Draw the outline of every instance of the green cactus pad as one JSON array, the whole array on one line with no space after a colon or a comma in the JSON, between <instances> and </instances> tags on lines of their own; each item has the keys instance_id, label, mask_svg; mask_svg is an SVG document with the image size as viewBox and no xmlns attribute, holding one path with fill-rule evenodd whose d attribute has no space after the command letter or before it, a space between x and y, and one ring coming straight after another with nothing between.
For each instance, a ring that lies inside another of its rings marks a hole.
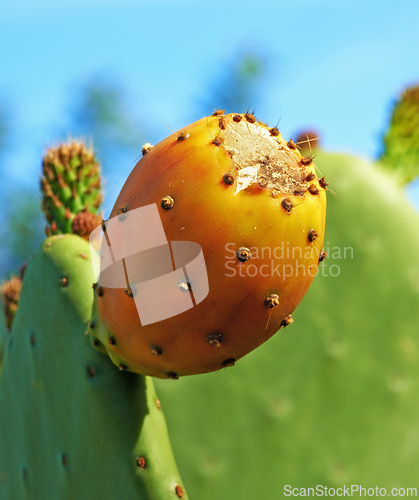
<instances>
[{"instance_id":1,"label":"green cactus pad","mask_svg":"<svg viewBox=\"0 0 419 500\"><path fill-rule=\"evenodd\" d=\"M390 124L384 138L384 148L381 159L384 166L389 170L394 171L403 183L407 183L419 176L419 85L408 88L404 91L401 97L395 104L393 110Z\"/></svg>"},{"instance_id":2,"label":"green cactus pad","mask_svg":"<svg viewBox=\"0 0 419 500\"><path fill-rule=\"evenodd\" d=\"M42 166L43 176L41 180L41 189L43 197L42 206L48 222L46 229L47 235L52 235L72 232L72 224L76 215L83 211L94 215L98 214L102 199L100 188L100 168L92 149L87 147L82 142L72 141L56 147L48 149L44 156ZM96 224L100 223L100 219Z\"/></svg>"},{"instance_id":3,"label":"green cactus pad","mask_svg":"<svg viewBox=\"0 0 419 500\"><path fill-rule=\"evenodd\" d=\"M386 176L364 161L348 156L317 153L316 164L336 194L329 193L326 238L330 253L323 263L325 276L319 275L294 315L294 323L278 333L268 342L232 367L213 374L182 378L174 385L155 381L166 410L170 435L192 498L244 500L259 498L270 500L284 497L284 486L299 487L361 485L365 487L416 487L419 467L419 232L419 217L410 206L401 190Z\"/></svg>"},{"instance_id":4,"label":"green cactus pad","mask_svg":"<svg viewBox=\"0 0 419 500\"><path fill-rule=\"evenodd\" d=\"M0 385L0 498L9 500L82 499L130 499L176 500L182 495L181 484L169 443L164 417L154 391L151 379L118 371L107 357L92 349L87 331L93 300L93 274L88 243L74 234L48 238L27 267L18 311L6 347Z\"/></svg>"},{"instance_id":5,"label":"green cactus pad","mask_svg":"<svg viewBox=\"0 0 419 500\"><path fill-rule=\"evenodd\" d=\"M0 375L1 375L4 350L5 345L7 341L8 332L6 324L6 319L3 311L0 307Z\"/></svg>"}]
</instances>

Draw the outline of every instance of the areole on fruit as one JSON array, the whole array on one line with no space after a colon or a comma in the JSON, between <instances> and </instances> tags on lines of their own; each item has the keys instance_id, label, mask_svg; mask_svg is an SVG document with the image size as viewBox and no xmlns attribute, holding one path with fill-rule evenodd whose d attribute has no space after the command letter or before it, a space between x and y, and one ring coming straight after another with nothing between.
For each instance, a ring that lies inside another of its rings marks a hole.
<instances>
[{"instance_id":1,"label":"areole on fruit","mask_svg":"<svg viewBox=\"0 0 419 500\"><path fill-rule=\"evenodd\" d=\"M102 267L96 290L96 306L102 326L90 333L97 336L116 365L138 373L169 378L218 370L229 366L272 336L276 331L292 322L290 315L304 295L317 271L324 236L326 193L318 179L312 157L302 157L292 141L285 141L276 127L270 128L260 123L250 113L224 115L219 111L213 116L204 118L182 129L147 150L128 178L106 223L102 247ZM107 340L110 334L116 340L111 345ZM129 295L125 290L136 290Z\"/></svg>"}]
</instances>

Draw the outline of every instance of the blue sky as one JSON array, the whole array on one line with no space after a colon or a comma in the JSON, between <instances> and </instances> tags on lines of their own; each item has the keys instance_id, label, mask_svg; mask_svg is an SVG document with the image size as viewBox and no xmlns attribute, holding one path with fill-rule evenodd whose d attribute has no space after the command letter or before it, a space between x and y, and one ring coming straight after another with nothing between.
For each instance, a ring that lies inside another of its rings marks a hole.
<instances>
[{"instance_id":1,"label":"blue sky","mask_svg":"<svg viewBox=\"0 0 419 500\"><path fill-rule=\"evenodd\" d=\"M257 112L261 120L275 124L281 117L280 128L286 137L307 126L320 130L325 149L351 152L371 158L377 155L381 135L388 119L391 104L405 86L419 81L419 39L418 34L419 4L417 0L375 3L355 0L340 2L326 0L286 2L276 1L157 1L107 0L37 1L17 0L1 4L0 11L0 95L9 105L15 139L8 154L9 181L37 185L40 157L45 147L56 139L55 127L61 126L77 85L95 75L113 75L126 87L131 109L150 124L150 142L156 142L169 133L198 118L202 109L197 104L222 67L240 50L256 51L269 59L269 72ZM419 200L419 184L410 190L412 198Z\"/></svg>"}]
</instances>

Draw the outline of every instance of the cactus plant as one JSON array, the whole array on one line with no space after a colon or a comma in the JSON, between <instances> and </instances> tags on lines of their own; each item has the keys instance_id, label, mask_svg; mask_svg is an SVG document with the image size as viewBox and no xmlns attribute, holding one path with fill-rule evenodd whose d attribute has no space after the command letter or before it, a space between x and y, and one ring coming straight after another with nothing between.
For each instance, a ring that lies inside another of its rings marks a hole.
<instances>
[{"instance_id":1,"label":"cactus plant","mask_svg":"<svg viewBox=\"0 0 419 500\"><path fill-rule=\"evenodd\" d=\"M75 229L81 228L84 236L86 232L86 218L91 231L101 220L98 214L102 199L99 165L91 147L86 147L83 142L74 140L48 149L44 156L42 165L43 175L41 179L41 188L43 196L43 209L47 218L46 235L76 232L71 230L75 216L79 214L90 214L90 216L82 215L82 221L76 220Z\"/></svg>"},{"instance_id":2,"label":"cactus plant","mask_svg":"<svg viewBox=\"0 0 419 500\"><path fill-rule=\"evenodd\" d=\"M419 176L419 84L408 88L404 91L399 99L395 102L389 126L385 134L383 142L383 151L381 155L381 160L384 167L396 174L402 183L407 183Z\"/></svg>"},{"instance_id":3,"label":"cactus plant","mask_svg":"<svg viewBox=\"0 0 419 500\"><path fill-rule=\"evenodd\" d=\"M0 430L2 447L0 453L0 497L9 499L78 498L121 498L121 484L124 492L122 498L159 499L176 499L181 486L168 439L163 416L150 379L116 371L108 359L93 350L85 333L91 312L93 274L88 243L74 234L48 238L28 266L18 311L6 351L0 385Z\"/></svg>"},{"instance_id":4,"label":"cactus plant","mask_svg":"<svg viewBox=\"0 0 419 500\"><path fill-rule=\"evenodd\" d=\"M388 487L416 487L419 464L418 420L419 344L417 333L419 321L419 235L417 230L419 218L406 199L404 193L389 178L366 161L350 156L318 152L316 159L317 166L332 181L332 188L338 195L329 197L325 248L329 254L301 305L294 314L295 322L241 361L234 370L197 377L186 377L170 388L162 380L155 383L166 410L171 439L191 495L200 499L227 498L244 500L282 498L285 484L300 487L358 485Z\"/></svg>"},{"instance_id":5,"label":"cactus plant","mask_svg":"<svg viewBox=\"0 0 419 500\"><path fill-rule=\"evenodd\" d=\"M11 333L7 334L5 322L0 328L0 441L0 497L11 500L57 498L72 500L76 498L114 498L150 500L188 498L179 476L167 434L164 417L150 378L117 371L109 359L92 349L87 328L92 323L93 288L93 259L97 258L86 240L75 234L62 234L46 239L28 265L24 277L18 309L13 320ZM55 212L58 204L47 201L43 206L56 214L48 219L55 222L61 232L70 229L65 211ZM72 191L78 193L81 210L86 208L85 189L78 186L74 180ZM70 162L65 174L73 179L72 168L79 172L79 164ZM51 185L58 184L50 176ZM59 150L67 150L64 144Z\"/></svg>"},{"instance_id":6,"label":"cactus plant","mask_svg":"<svg viewBox=\"0 0 419 500\"><path fill-rule=\"evenodd\" d=\"M217 110L213 116L204 118L171 135L156 146L143 148L144 155L128 178L104 227L105 233L102 246L102 271L96 290L98 321L103 325L90 331L120 369L166 378L215 371L231 365L292 321L291 314L308 288L317 270L322 250L325 219L325 187L323 179L318 180L311 156L302 157L294 143L285 141L276 127L270 128L258 122L251 113L226 115ZM284 254L276 270L270 270L270 254L273 250ZM134 253L142 251L141 258L135 259Z\"/></svg>"}]
</instances>

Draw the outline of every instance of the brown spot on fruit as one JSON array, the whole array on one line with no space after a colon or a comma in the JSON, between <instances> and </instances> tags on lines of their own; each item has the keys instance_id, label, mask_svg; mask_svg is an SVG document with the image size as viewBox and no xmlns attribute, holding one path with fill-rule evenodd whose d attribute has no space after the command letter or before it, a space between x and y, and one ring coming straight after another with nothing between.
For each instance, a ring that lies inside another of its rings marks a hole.
<instances>
[{"instance_id":1,"label":"brown spot on fruit","mask_svg":"<svg viewBox=\"0 0 419 500\"><path fill-rule=\"evenodd\" d=\"M324 175L323 177L319 179L319 185L323 188L325 189L327 187L328 183L326 181Z\"/></svg>"},{"instance_id":2,"label":"brown spot on fruit","mask_svg":"<svg viewBox=\"0 0 419 500\"><path fill-rule=\"evenodd\" d=\"M251 254L250 250L246 247L240 247L237 252L237 257L240 262L245 262L251 258Z\"/></svg>"},{"instance_id":3,"label":"brown spot on fruit","mask_svg":"<svg viewBox=\"0 0 419 500\"><path fill-rule=\"evenodd\" d=\"M277 136L279 135L279 131L277 127L271 127L269 131L272 136Z\"/></svg>"},{"instance_id":4,"label":"brown spot on fruit","mask_svg":"<svg viewBox=\"0 0 419 500\"><path fill-rule=\"evenodd\" d=\"M213 116L221 116L225 114L225 110L217 109L215 109L213 113Z\"/></svg>"},{"instance_id":5,"label":"brown spot on fruit","mask_svg":"<svg viewBox=\"0 0 419 500\"><path fill-rule=\"evenodd\" d=\"M98 297L103 297L104 293L104 290L102 286L98 285L96 288L96 293Z\"/></svg>"},{"instance_id":6,"label":"brown spot on fruit","mask_svg":"<svg viewBox=\"0 0 419 500\"><path fill-rule=\"evenodd\" d=\"M143 156L150 151L153 147L150 143L145 143L142 148L142 154Z\"/></svg>"},{"instance_id":7,"label":"brown spot on fruit","mask_svg":"<svg viewBox=\"0 0 419 500\"><path fill-rule=\"evenodd\" d=\"M323 249L320 253L319 258L319 263L323 262L327 256L327 252L324 250Z\"/></svg>"},{"instance_id":8,"label":"brown spot on fruit","mask_svg":"<svg viewBox=\"0 0 419 500\"><path fill-rule=\"evenodd\" d=\"M139 468L144 469L146 468L146 461L144 456L138 456L136 460L136 464Z\"/></svg>"},{"instance_id":9,"label":"brown spot on fruit","mask_svg":"<svg viewBox=\"0 0 419 500\"><path fill-rule=\"evenodd\" d=\"M224 141L222 137L221 136L217 136L213 139L212 143L217 146L221 146L222 145Z\"/></svg>"},{"instance_id":10,"label":"brown spot on fruit","mask_svg":"<svg viewBox=\"0 0 419 500\"><path fill-rule=\"evenodd\" d=\"M276 294L272 294L266 298L265 301L265 307L268 308L273 308L279 305L279 296Z\"/></svg>"},{"instance_id":11,"label":"brown spot on fruit","mask_svg":"<svg viewBox=\"0 0 419 500\"><path fill-rule=\"evenodd\" d=\"M236 361L235 358L228 358L222 362L223 367L230 367L234 366Z\"/></svg>"},{"instance_id":12,"label":"brown spot on fruit","mask_svg":"<svg viewBox=\"0 0 419 500\"><path fill-rule=\"evenodd\" d=\"M290 213L293 207L293 205L292 201L288 198L284 198L281 202L281 206L286 210L288 214Z\"/></svg>"},{"instance_id":13,"label":"brown spot on fruit","mask_svg":"<svg viewBox=\"0 0 419 500\"><path fill-rule=\"evenodd\" d=\"M207 341L209 345L216 348L220 347L221 344L223 339L223 335L220 333L216 334L212 334L207 337Z\"/></svg>"},{"instance_id":14,"label":"brown spot on fruit","mask_svg":"<svg viewBox=\"0 0 419 500\"><path fill-rule=\"evenodd\" d=\"M61 287L63 287L64 288L68 286L69 282L68 278L64 276L64 277L61 278L61 283L60 281Z\"/></svg>"},{"instance_id":15,"label":"brown spot on fruit","mask_svg":"<svg viewBox=\"0 0 419 500\"><path fill-rule=\"evenodd\" d=\"M250 123L255 123L256 121L256 119L252 113L246 112L245 116L246 120Z\"/></svg>"},{"instance_id":16,"label":"brown spot on fruit","mask_svg":"<svg viewBox=\"0 0 419 500\"><path fill-rule=\"evenodd\" d=\"M108 344L111 345L116 345L116 340L114 336L110 335L107 340Z\"/></svg>"},{"instance_id":17,"label":"brown spot on fruit","mask_svg":"<svg viewBox=\"0 0 419 500\"><path fill-rule=\"evenodd\" d=\"M294 321L291 315L291 314L289 315L283 319L281 323L281 327L285 327L289 325Z\"/></svg>"},{"instance_id":18,"label":"brown spot on fruit","mask_svg":"<svg viewBox=\"0 0 419 500\"><path fill-rule=\"evenodd\" d=\"M313 195L318 195L319 193L319 191L316 185L314 184L313 184L309 186L308 191Z\"/></svg>"},{"instance_id":19,"label":"brown spot on fruit","mask_svg":"<svg viewBox=\"0 0 419 500\"><path fill-rule=\"evenodd\" d=\"M308 166L312 164L313 158L311 156L307 156L300 159L300 165L304 166Z\"/></svg>"},{"instance_id":20,"label":"brown spot on fruit","mask_svg":"<svg viewBox=\"0 0 419 500\"><path fill-rule=\"evenodd\" d=\"M291 138L287 143L287 146L291 149L295 150L297 147L295 143Z\"/></svg>"},{"instance_id":21,"label":"brown spot on fruit","mask_svg":"<svg viewBox=\"0 0 419 500\"><path fill-rule=\"evenodd\" d=\"M233 185L234 183L234 178L231 174L227 173L223 175L223 182L227 185Z\"/></svg>"},{"instance_id":22,"label":"brown spot on fruit","mask_svg":"<svg viewBox=\"0 0 419 500\"><path fill-rule=\"evenodd\" d=\"M179 378L178 374L174 372L167 372L166 374L169 379L176 380Z\"/></svg>"},{"instance_id":23,"label":"brown spot on fruit","mask_svg":"<svg viewBox=\"0 0 419 500\"><path fill-rule=\"evenodd\" d=\"M162 348L156 345L152 345L150 348L150 351L153 356L158 356L162 354L163 352Z\"/></svg>"},{"instance_id":24,"label":"brown spot on fruit","mask_svg":"<svg viewBox=\"0 0 419 500\"><path fill-rule=\"evenodd\" d=\"M219 118L219 126L221 130L225 130L225 119L223 116Z\"/></svg>"},{"instance_id":25,"label":"brown spot on fruit","mask_svg":"<svg viewBox=\"0 0 419 500\"><path fill-rule=\"evenodd\" d=\"M313 172L309 172L305 177L304 181L308 182L312 181L315 177L315 174Z\"/></svg>"},{"instance_id":26,"label":"brown spot on fruit","mask_svg":"<svg viewBox=\"0 0 419 500\"><path fill-rule=\"evenodd\" d=\"M178 133L177 137L177 141L181 142L182 141L186 140L189 136L189 135L186 131L182 131Z\"/></svg>"},{"instance_id":27,"label":"brown spot on fruit","mask_svg":"<svg viewBox=\"0 0 419 500\"><path fill-rule=\"evenodd\" d=\"M94 367L93 367L90 365L88 365L86 369L87 373L90 378L94 378L96 374Z\"/></svg>"},{"instance_id":28,"label":"brown spot on fruit","mask_svg":"<svg viewBox=\"0 0 419 500\"><path fill-rule=\"evenodd\" d=\"M164 210L168 210L172 208L174 205L174 199L170 196L166 196L162 198L161 202L161 206Z\"/></svg>"},{"instance_id":29,"label":"brown spot on fruit","mask_svg":"<svg viewBox=\"0 0 419 500\"><path fill-rule=\"evenodd\" d=\"M317 231L314 229L310 229L308 232L307 238L310 243L312 243L317 239L318 235Z\"/></svg>"},{"instance_id":30,"label":"brown spot on fruit","mask_svg":"<svg viewBox=\"0 0 419 500\"><path fill-rule=\"evenodd\" d=\"M122 363L118 365L119 369L119 370L124 371L128 370L128 369L127 365L126 365Z\"/></svg>"},{"instance_id":31,"label":"brown spot on fruit","mask_svg":"<svg viewBox=\"0 0 419 500\"><path fill-rule=\"evenodd\" d=\"M306 191L302 188L297 188L299 189L294 190L293 194L296 196L303 196L305 192Z\"/></svg>"},{"instance_id":32,"label":"brown spot on fruit","mask_svg":"<svg viewBox=\"0 0 419 500\"><path fill-rule=\"evenodd\" d=\"M242 115L238 114L235 114L233 117L233 121L237 123L239 123L242 119Z\"/></svg>"}]
</instances>

